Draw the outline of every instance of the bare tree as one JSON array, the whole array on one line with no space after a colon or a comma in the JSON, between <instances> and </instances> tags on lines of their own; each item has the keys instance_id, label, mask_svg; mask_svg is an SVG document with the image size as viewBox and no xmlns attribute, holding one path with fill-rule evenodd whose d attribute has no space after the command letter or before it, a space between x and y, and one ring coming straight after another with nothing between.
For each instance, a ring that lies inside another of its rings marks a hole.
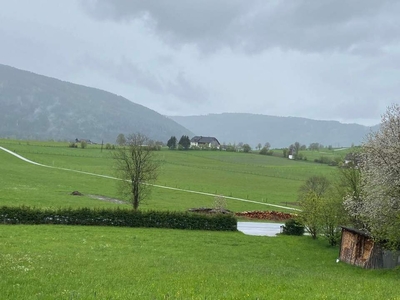
<instances>
[{"instance_id":1,"label":"bare tree","mask_svg":"<svg viewBox=\"0 0 400 300\"><path fill-rule=\"evenodd\" d=\"M386 113L382 116L380 129L368 135L367 140L362 147L363 153L360 164L361 178L361 189L360 198L348 197L345 201L346 208L350 215L363 221L365 229L369 231L375 239L390 241L394 244L400 242L400 232L398 229L400 225L400 120L400 106L396 104L387 108Z\"/></svg>"},{"instance_id":2,"label":"bare tree","mask_svg":"<svg viewBox=\"0 0 400 300\"><path fill-rule=\"evenodd\" d=\"M305 195L309 194L311 192L315 193L317 197L320 197L324 195L327 191L330 185L329 181L326 177L322 176L313 176L309 178L308 178L304 185L301 186L299 190L299 198L302 198L304 194Z\"/></svg>"},{"instance_id":3,"label":"bare tree","mask_svg":"<svg viewBox=\"0 0 400 300\"><path fill-rule=\"evenodd\" d=\"M153 182L157 179L159 165L154 158L154 152L147 144L149 140L147 137L141 134L132 134L127 137L125 144L117 148L114 154L115 163L115 167L121 181L121 191L124 196L128 196L133 206L134 210L138 209L140 203L148 196L151 186L149 183Z\"/></svg>"}]
</instances>

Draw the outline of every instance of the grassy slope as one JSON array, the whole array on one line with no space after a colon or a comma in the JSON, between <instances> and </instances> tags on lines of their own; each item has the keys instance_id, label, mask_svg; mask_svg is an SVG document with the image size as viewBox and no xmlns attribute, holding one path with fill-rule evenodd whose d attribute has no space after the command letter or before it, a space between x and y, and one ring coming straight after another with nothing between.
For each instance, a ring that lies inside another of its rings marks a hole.
<instances>
[{"instance_id":1,"label":"grassy slope","mask_svg":"<svg viewBox=\"0 0 400 300\"><path fill-rule=\"evenodd\" d=\"M88 195L103 195L114 198L119 198L117 181L78 173L36 166L24 162L0 150L1 171L0 203L4 205L23 205L51 207L65 206L82 207L117 206L112 203L91 199ZM194 207L212 206L213 202L212 197L154 188L150 199L142 204L141 209L155 209L184 210ZM95 172L101 174L108 174L102 170L108 170L112 176L111 167L107 168L103 166L103 162L108 160L103 158L97 158L93 155L72 157L58 153L55 159L62 167L67 167L67 162L72 162L70 168ZM229 208L235 211L240 211L248 209L267 209L265 206L234 201L229 204ZM52 156L27 152L20 149L12 149L23 155L40 162L54 164L49 161ZM73 190L78 190L87 196L81 197L69 195ZM75 155L80 151L85 154L90 154L89 149L71 149ZM52 151L58 151L59 149L48 148ZM45 155L47 159L40 160Z\"/></svg>"},{"instance_id":2,"label":"grassy slope","mask_svg":"<svg viewBox=\"0 0 400 300\"><path fill-rule=\"evenodd\" d=\"M285 205L296 200L298 187L311 175L324 175L331 176L335 169L327 166L306 162L290 161L286 159L252 154L206 151L165 151L155 153L157 158L161 163L160 175L157 184L173 187L247 199L263 202ZM17 182L32 181L31 188L36 190L24 195L35 195L35 201L39 206L41 192L44 198L54 198L58 195L66 196L73 190L78 190L85 194L99 194L111 197L118 197L116 183L108 179L103 179L75 173L45 169L23 163L5 153L0 153L5 163L1 167L4 172L10 172L20 177ZM98 146L89 145L87 149L76 149L68 148L67 144L36 142L23 142L4 140L0 144L30 159L44 164L113 176L111 152L104 149L102 153ZM212 204L212 197L184 193L159 189L154 189L151 198L141 208L172 209L186 209L191 207L208 206ZM249 204L228 200L228 208L234 210L266 209L270 208L262 205ZM13 186L13 178L7 178L9 189ZM15 193L21 192L24 188L19 188ZM13 201L19 197L9 196ZM31 179L33 173L36 179Z\"/></svg>"},{"instance_id":3,"label":"grassy slope","mask_svg":"<svg viewBox=\"0 0 400 300\"><path fill-rule=\"evenodd\" d=\"M118 228L50 226L0 226L0 288L3 299L397 299L400 292L398 284L400 277L398 271L368 271L335 262L337 249L327 247L319 241L314 241L307 237L278 237L274 238L246 236L240 233Z\"/></svg>"}]
</instances>

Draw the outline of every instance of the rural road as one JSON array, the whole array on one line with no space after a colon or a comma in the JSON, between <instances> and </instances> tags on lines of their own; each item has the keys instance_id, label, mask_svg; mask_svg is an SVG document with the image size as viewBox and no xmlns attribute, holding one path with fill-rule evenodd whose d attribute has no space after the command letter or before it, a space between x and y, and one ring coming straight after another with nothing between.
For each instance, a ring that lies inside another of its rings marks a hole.
<instances>
[{"instance_id":1,"label":"rural road","mask_svg":"<svg viewBox=\"0 0 400 300\"><path fill-rule=\"evenodd\" d=\"M280 233L280 226L284 224L278 223L272 223L250 222L238 222L237 225L237 229L247 235L262 236L274 236L278 233Z\"/></svg>"}]
</instances>

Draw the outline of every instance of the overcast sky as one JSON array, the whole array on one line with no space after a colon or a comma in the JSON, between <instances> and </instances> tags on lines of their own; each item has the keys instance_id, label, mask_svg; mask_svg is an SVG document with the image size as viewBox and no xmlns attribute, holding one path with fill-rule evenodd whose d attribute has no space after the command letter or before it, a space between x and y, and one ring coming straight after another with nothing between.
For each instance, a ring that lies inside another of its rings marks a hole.
<instances>
[{"instance_id":1,"label":"overcast sky","mask_svg":"<svg viewBox=\"0 0 400 300\"><path fill-rule=\"evenodd\" d=\"M168 1L152 0L0 0L0 63L52 77L113 92L165 115L193 115L228 112L242 112L284 116L293 116L371 125L377 124L388 105L400 102L400 1L370 0L285 0L172 0Z\"/></svg>"}]
</instances>

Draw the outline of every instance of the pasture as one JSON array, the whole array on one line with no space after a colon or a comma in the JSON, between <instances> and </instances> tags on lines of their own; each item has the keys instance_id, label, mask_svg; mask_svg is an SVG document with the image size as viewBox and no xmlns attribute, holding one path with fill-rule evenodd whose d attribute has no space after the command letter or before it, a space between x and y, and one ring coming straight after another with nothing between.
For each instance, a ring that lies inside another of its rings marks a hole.
<instances>
[{"instance_id":1,"label":"pasture","mask_svg":"<svg viewBox=\"0 0 400 300\"><path fill-rule=\"evenodd\" d=\"M335 262L338 255L337 248L327 247L325 242L313 240L309 237L262 237L246 236L239 232L213 232L158 229L87 227L73 226L3 226L0 232L0 287L2 299L398 299L400 290L398 283L400 275L396 270L386 271L366 270Z\"/></svg>"},{"instance_id":2,"label":"pasture","mask_svg":"<svg viewBox=\"0 0 400 300\"><path fill-rule=\"evenodd\" d=\"M338 248L330 248L324 240L315 241L308 237L292 237L288 236L268 237L247 236L239 232L214 232L159 229L47 225L30 226L16 225L0 225L0 287L2 299L400 299L399 270L365 270L334 261L338 256ZM0 205L26 205L40 207L131 207L127 204L114 203L109 199L120 199L116 180L59 169L64 168L114 177L112 150L101 150L98 145L88 145L88 149L70 148L64 143L0 140L0 145L32 160L55 168L36 166L23 161L0 150ZM324 165L253 154L206 151L175 151L163 150L155 153L161 167L157 185L236 197L267 203L289 205L297 200L297 189L311 175L324 175L334 179L336 168ZM149 199L140 205L139 209L184 210L194 207L209 207L213 205L214 197L155 187ZM227 208L234 211L276 209L264 205L227 199ZM70 196L73 190L81 191L85 196ZM108 197L102 200L98 196Z\"/></svg>"},{"instance_id":3,"label":"pasture","mask_svg":"<svg viewBox=\"0 0 400 300\"><path fill-rule=\"evenodd\" d=\"M289 206L297 200L297 191L309 176L318 175L334 176L335 168L324 165L255 154L235 153L220 151L175 151L164 150L155 152L156 158L160 163L160 173L156 184L162 186L240 198L259 202ZM46 206L105 206L110 205L86 196L79 197L79 201L68 194L77 189L85 195L99 195L111 198L119 198L117 181L58 169L44 168L29 164L1 151L0 157L2 161L1 172L10 176L3 178L4 200L6 204ZM69 148L67 143L1 140L0 145L36 162L51 166L93 173L101 175L114 176L112 150L101 150L99 145L88 145L87 149ZM154 188L150 198L142 204L141 209L160 209L183 210L193 207L212 206L213 197L159 188ZM267 206L227 199L228 209L235 211L273 209Z\"/></svg>"}]
</instances>

